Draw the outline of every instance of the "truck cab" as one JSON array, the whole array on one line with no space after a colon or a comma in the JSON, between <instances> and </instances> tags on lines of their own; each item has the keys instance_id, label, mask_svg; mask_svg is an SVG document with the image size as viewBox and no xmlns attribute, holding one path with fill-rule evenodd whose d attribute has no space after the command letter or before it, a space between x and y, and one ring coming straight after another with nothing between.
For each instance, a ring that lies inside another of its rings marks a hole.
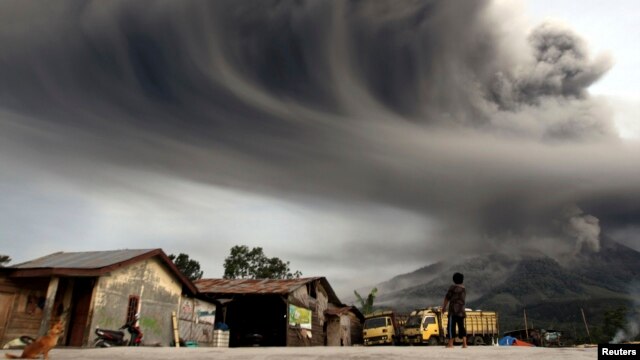
<instances>
[{"instance_id":1,"label":"truck cab","mask_svg":"<svg viewBox=\"0 0 640 360\"><path fill-rule=\"evenodd\" d=\"M446 330L448 324L447 313L442 313L441 307L431 307L424 309L416 310L411 313L405 325L402 336L402 342L408 344L420 344L437 345L445 342ZM498 321L498 314L494 311L486 311L466 309L465 326L467 333L467 340L469 344L476 345L492 344L499 334ZM463 339L456 338L455 341L459 343Z\"/></svg>"},{"instance_id":2,"label":"truck cab","mask_svg":"<svg viewBox=\"0 0 640 360\"><path fill-rule=\"evenodd\" d=\"M438 318L439 314L429 309L425 310L413 311L410 315L405 325L402 337L402 342L408 344L418 344L427 343L430 345L437 345L441 336L444 336L440 325L441 323Z\"/></svg>"},{"instance_id":3,"label":"truck cab","mask_svg":"<svg viewBox=\"0 0 640 360\"><path fill-rule=\"evenodd\" d=\"M399 339L399 328L394 311L379 311L365 316L365 320L363 328L363 335L364 345L391 345L396 343Z\"/></svg>"}]
</instances>

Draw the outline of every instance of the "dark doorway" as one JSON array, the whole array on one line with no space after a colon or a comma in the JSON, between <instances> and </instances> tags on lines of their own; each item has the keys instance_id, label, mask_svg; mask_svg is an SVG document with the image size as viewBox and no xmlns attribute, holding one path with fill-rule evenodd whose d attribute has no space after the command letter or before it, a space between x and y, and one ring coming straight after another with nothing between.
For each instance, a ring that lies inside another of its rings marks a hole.
<instances>
[{"instance_id":1,"label":"dark doorway","mask_svg":"<svg viewBox=\"0 0 640 360\"><path fill-rule=\"evenodd\" d=\"M247 346L286 346L287 326L287 308L286 301L279 295L248 295L237 297L227 305L226 321L231 331L230 347Z\"/></svg>"},{"instance_id":2,"label":"dark doorway","mask_svg":"<svg viewBox=\"0 0 640 360\"><path fill-rule=\"evenodd\" d=\"M88 335L88 325L89 311L92 299L93 289L95 282L95 278L75 278L73 289L71 305L71 314L69 330L69 335L66 346L82 346L86 336Z\"/></svg>"}]
</instances>

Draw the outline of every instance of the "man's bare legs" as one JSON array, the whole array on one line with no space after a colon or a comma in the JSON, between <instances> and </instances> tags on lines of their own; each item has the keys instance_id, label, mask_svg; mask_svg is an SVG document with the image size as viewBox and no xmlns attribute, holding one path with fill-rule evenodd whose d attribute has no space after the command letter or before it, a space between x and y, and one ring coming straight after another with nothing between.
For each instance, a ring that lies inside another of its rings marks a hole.
<instances>
[{"instance_id":1,"label":"man's bare legs","mask_svg":"<svg viewBox=\"0 0 640 360\"><path fill-rule=\"evenodd\" d=\"M446 347L449 348L453 348L454 339L452 337L451 340L450 338Z\"/></svg>"},{"instance_id":2,"label":"man's bare legs","mask_svg":"<svg viewBox=\"0 0 640 360\"><path fill-rule=\"evenodd\" d=\"M447 343L446 348L453 348L454 346L454 339L449 339L448 341L448 345ZM463 337L463 343L462 348L467 348L467 336Z\"/></svg>"}]
</instances>

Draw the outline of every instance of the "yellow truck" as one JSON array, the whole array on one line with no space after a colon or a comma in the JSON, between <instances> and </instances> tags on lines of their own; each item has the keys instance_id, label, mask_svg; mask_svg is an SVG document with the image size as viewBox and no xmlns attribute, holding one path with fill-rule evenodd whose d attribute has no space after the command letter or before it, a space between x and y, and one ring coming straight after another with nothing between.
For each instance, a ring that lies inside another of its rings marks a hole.
<instances>
[{"instance_id":1,"label":"yellow truck","mask_svg":"<svg viewBox=\"0 0 640 360\"><path fill-rule=\"evenodd\" d=\"M445 343L446 331L448 323L447 311L443 314L440 307L431 307L424 309L416 310L411 313L404 327L402 335L402 343L415 345L420 344L436 345ZM465 322L465 326L467 333L467 340L468 344L477 345L491 344L498 339L499 333L497 312L491 311L474 311L467 308ZM462 341L462 339L456 339L456 343Z\"/></svg>"},{"instance_id":2,"label":"yellow truck","mask_svg":"<svg viewBox=\"0 0 640 360\"><path fill-rule=\"evenodd\" d=\"M392 345L399 342L401 334L396 315L393 311L376 311L376 312L366 315L363 330L363 337L364 345Z\"/></svg>"}]
</instances>

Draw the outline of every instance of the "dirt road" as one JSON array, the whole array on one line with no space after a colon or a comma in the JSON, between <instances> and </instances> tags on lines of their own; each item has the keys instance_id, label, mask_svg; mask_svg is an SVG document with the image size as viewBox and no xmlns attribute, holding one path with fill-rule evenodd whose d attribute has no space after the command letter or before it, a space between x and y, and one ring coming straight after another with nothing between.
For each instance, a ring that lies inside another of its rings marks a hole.
<instances>
[{"instance_id":1,"label":"dirt road","mask_svg":"<svg viewBox=\"0 0 640 360\"><path fill-rule=\"evenodd\" d=\"M437 359L472 359L477 360L520 359L550 360L555 359L597 359L597 348L536 348L514 347L495 347L491 346L447 349L440 347L321 347L299 348L184 348L177 349L165 347L153 348L149 347L133 348L126 347L105 349L55 349L50 352L50 360L77 359L106 360L121 359L134 359L173 360L177 359L200 360L302 360L327 360L350 359L398 360ZM13 351L3 350L2 353L10 352L19 355L19 351Z\"/></svg>"}]
</instances>

